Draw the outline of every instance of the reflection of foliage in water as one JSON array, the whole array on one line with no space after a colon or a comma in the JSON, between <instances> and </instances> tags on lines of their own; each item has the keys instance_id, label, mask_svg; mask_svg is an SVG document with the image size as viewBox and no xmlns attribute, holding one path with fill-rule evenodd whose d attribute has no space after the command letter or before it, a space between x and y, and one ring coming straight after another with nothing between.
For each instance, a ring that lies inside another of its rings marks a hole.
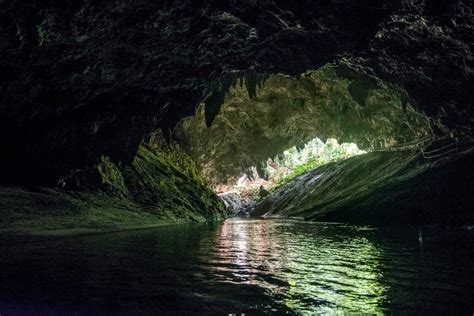
<instances>
[{"instance_id":1,"label":"reflection of foliage in water","mask_svg":"<svg viewBox=\"0 0 474 316\"><path fill-rule=\"evenodd\" d=\"M326 247L312 243L308 236L294 236L302 240L295 242L288 256L289 272L285 274L289 285L289 290L284 301L286 306L297 312L302 310L314 313L333 313L339 310L377 314L382 314L381 304L385 298L386 287L381 284L382 273L380 272L381 264L381 251L365 238L361 237L356 237L335 242L330 245L326 244Z\"/></svg>"},{"instance_id":2,"label":"reflection of foliage in water","mask_svg":"<svg viewBox=\"0 0 474 316\"><path fill-rule=\"evenodd\" d=\"M275 303L296 314L314 314L342 312L362 312L372 314L382 314L388 287L382 283L382 251L364 236L368 233L336 225L321 225L315 230L296 234L293 230L294 223L282 221L226 221L218 232L218 240L216 261L224 265L215 271L221 282L256 286L265 290L267 294L273 298ZM342 229L345 233L341 235L334 234ZM297 223L304 226L308 224Z\"/></svg>"}]
</instances>

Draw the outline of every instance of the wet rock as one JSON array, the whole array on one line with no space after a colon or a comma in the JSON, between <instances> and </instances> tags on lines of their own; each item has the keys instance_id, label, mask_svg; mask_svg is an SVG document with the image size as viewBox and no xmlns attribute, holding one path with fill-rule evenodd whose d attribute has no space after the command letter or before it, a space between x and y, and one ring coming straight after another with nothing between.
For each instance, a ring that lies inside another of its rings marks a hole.
<instances>
[{"instance_id":1,"label":"wet rock","mask_svg":"<svg viewBox=\"0 0 474 316\"><path fill-rule=\"evenodd\" d=\"M228 212L233 215L237 215L242 209L242 203L240 195L236 192L228 192L224 193L218 194L219 198L223 201Z\"/></svg>"}]
</instances>

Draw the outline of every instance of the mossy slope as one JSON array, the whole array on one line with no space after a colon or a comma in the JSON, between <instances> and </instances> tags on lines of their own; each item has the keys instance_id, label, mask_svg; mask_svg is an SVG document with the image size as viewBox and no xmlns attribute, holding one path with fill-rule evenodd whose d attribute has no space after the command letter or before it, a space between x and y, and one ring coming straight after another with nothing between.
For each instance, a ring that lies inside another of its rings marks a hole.
<instances>
[{"instance_id":1,"label":"mossy slope","mask_svg":"<svg viewBox=\"0 0 474 316\"><path fill-rule=\"evenodd\" d=\"M418 151L404 151L402 152L375 152L326 165L308 172L296 178L257 206L254 215L263 216L295 216L313 220L385 224L396 222L417 223L465 223L474 221L474 215L471 209L474 201L472 190L474 180L470 177L468 171L472 169L472 153L448 158L441 161L431 162L422 158Z\"/></svg>"},{"instance_id":2,"label":"mossy slope","mask_svg":"<svg viewBox=\"0 0 474 316\"><path fill-rule=\"evenodd\" d=\"M95 167L77 174L66 182L74 184L76 191L39 188L0 187L0 232L15 232L39 234L70 234L151 227L168 224L192 221L203 221L213 219L221 219L227 216L222 203L204 184L197 171L186 165L186 161L178 157L175 150L165 150L156 146L142 145L131 166L118 166L105 157ZM85 183L90 186L80 191L76 189Z\"/></svg>"}]
</instances>

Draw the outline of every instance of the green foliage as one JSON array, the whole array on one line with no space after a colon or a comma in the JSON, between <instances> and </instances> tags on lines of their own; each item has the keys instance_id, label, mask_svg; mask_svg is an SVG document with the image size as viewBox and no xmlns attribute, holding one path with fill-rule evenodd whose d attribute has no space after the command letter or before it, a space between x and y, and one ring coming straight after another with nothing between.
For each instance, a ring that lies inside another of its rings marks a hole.
<instances>
[{"instance_id":1,"label":"green foliage","mask_svg":"<svg viewBox=\"0 0 474 316\"><path fill-rule=\"evenodd\" d=\"M120 168L111 161L109 157L102 156L100 163L95 166L101 177L102 183L102 187L106 192L116 196L124 196L128 195L128 190L125 184L122 172L121 172Z\"/></svg>"},{"instance_id":2,"label":"green foliage","mask_svg":"<svg viewBox=\"0 0 474 316\"><path fill-rule=\"evenodd\" d=\"M284 178L284 180L288 180L300 175L309 170L315 169L325 163L315 160L312 160L304 164L296 166L295 168L291 170L289 174Z\"/></svg>"},{"instance_id":3,"label":"green foliage","mask_svg":"<svg viewBox=\"0 0 474 316\"><path fill-rule=\"evenodd\" d=\"M330 162L336 161L365 153L365 151L359 150L356 144L352 144L344 143L340 146L336 139L328 139L324 144L320 139L316 138L306 143L302 150L295 147L286 150L283 154L276 157L272 160L268 160L265 172L269 175L269 179L278 184L271 190L276 190L290 181L294 178L308 171L319 167Z\"/></svg>"},{"instance_id":4,"label":"green foliage","mask_svg":"<svg viewBox=\"0 0 474 316\"><path fill-rule=\"evenodd\" d=\"M151 147L154 150L159 152L161 157L169 164L186 175L193 179L201 185L203 186L210 187L210 185L206 179L202 175L200 169L196 163L189 155L184 152L178 144L173 144L166 146L157 146L155 145Z\"/></svg>"}]
</instances>

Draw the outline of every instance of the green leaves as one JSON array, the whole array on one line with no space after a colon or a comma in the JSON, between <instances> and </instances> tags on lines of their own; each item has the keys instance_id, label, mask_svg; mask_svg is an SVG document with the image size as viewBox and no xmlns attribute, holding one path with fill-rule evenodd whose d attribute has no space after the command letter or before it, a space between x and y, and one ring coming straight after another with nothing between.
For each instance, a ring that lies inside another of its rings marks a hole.
<instances>
[{"instance_id":1,"label":"green leaves","mask_svg":"<svg viewBox=\"0 0 474 316\"><path fill-rule=\"evenodd\" d=\"M273 159L268 160L265 168L270 180L276 181L278 188L305 172L316 168L327 163L344 159L357 155L367 153L359 149L357 145L352 143L343 143L340 146L336 139L328 138L325 144L319 138L315 138L304 145L304 148L298 149L293 147L283 152L283 154L277 156Z\"/></svg>"}]
</instances>

